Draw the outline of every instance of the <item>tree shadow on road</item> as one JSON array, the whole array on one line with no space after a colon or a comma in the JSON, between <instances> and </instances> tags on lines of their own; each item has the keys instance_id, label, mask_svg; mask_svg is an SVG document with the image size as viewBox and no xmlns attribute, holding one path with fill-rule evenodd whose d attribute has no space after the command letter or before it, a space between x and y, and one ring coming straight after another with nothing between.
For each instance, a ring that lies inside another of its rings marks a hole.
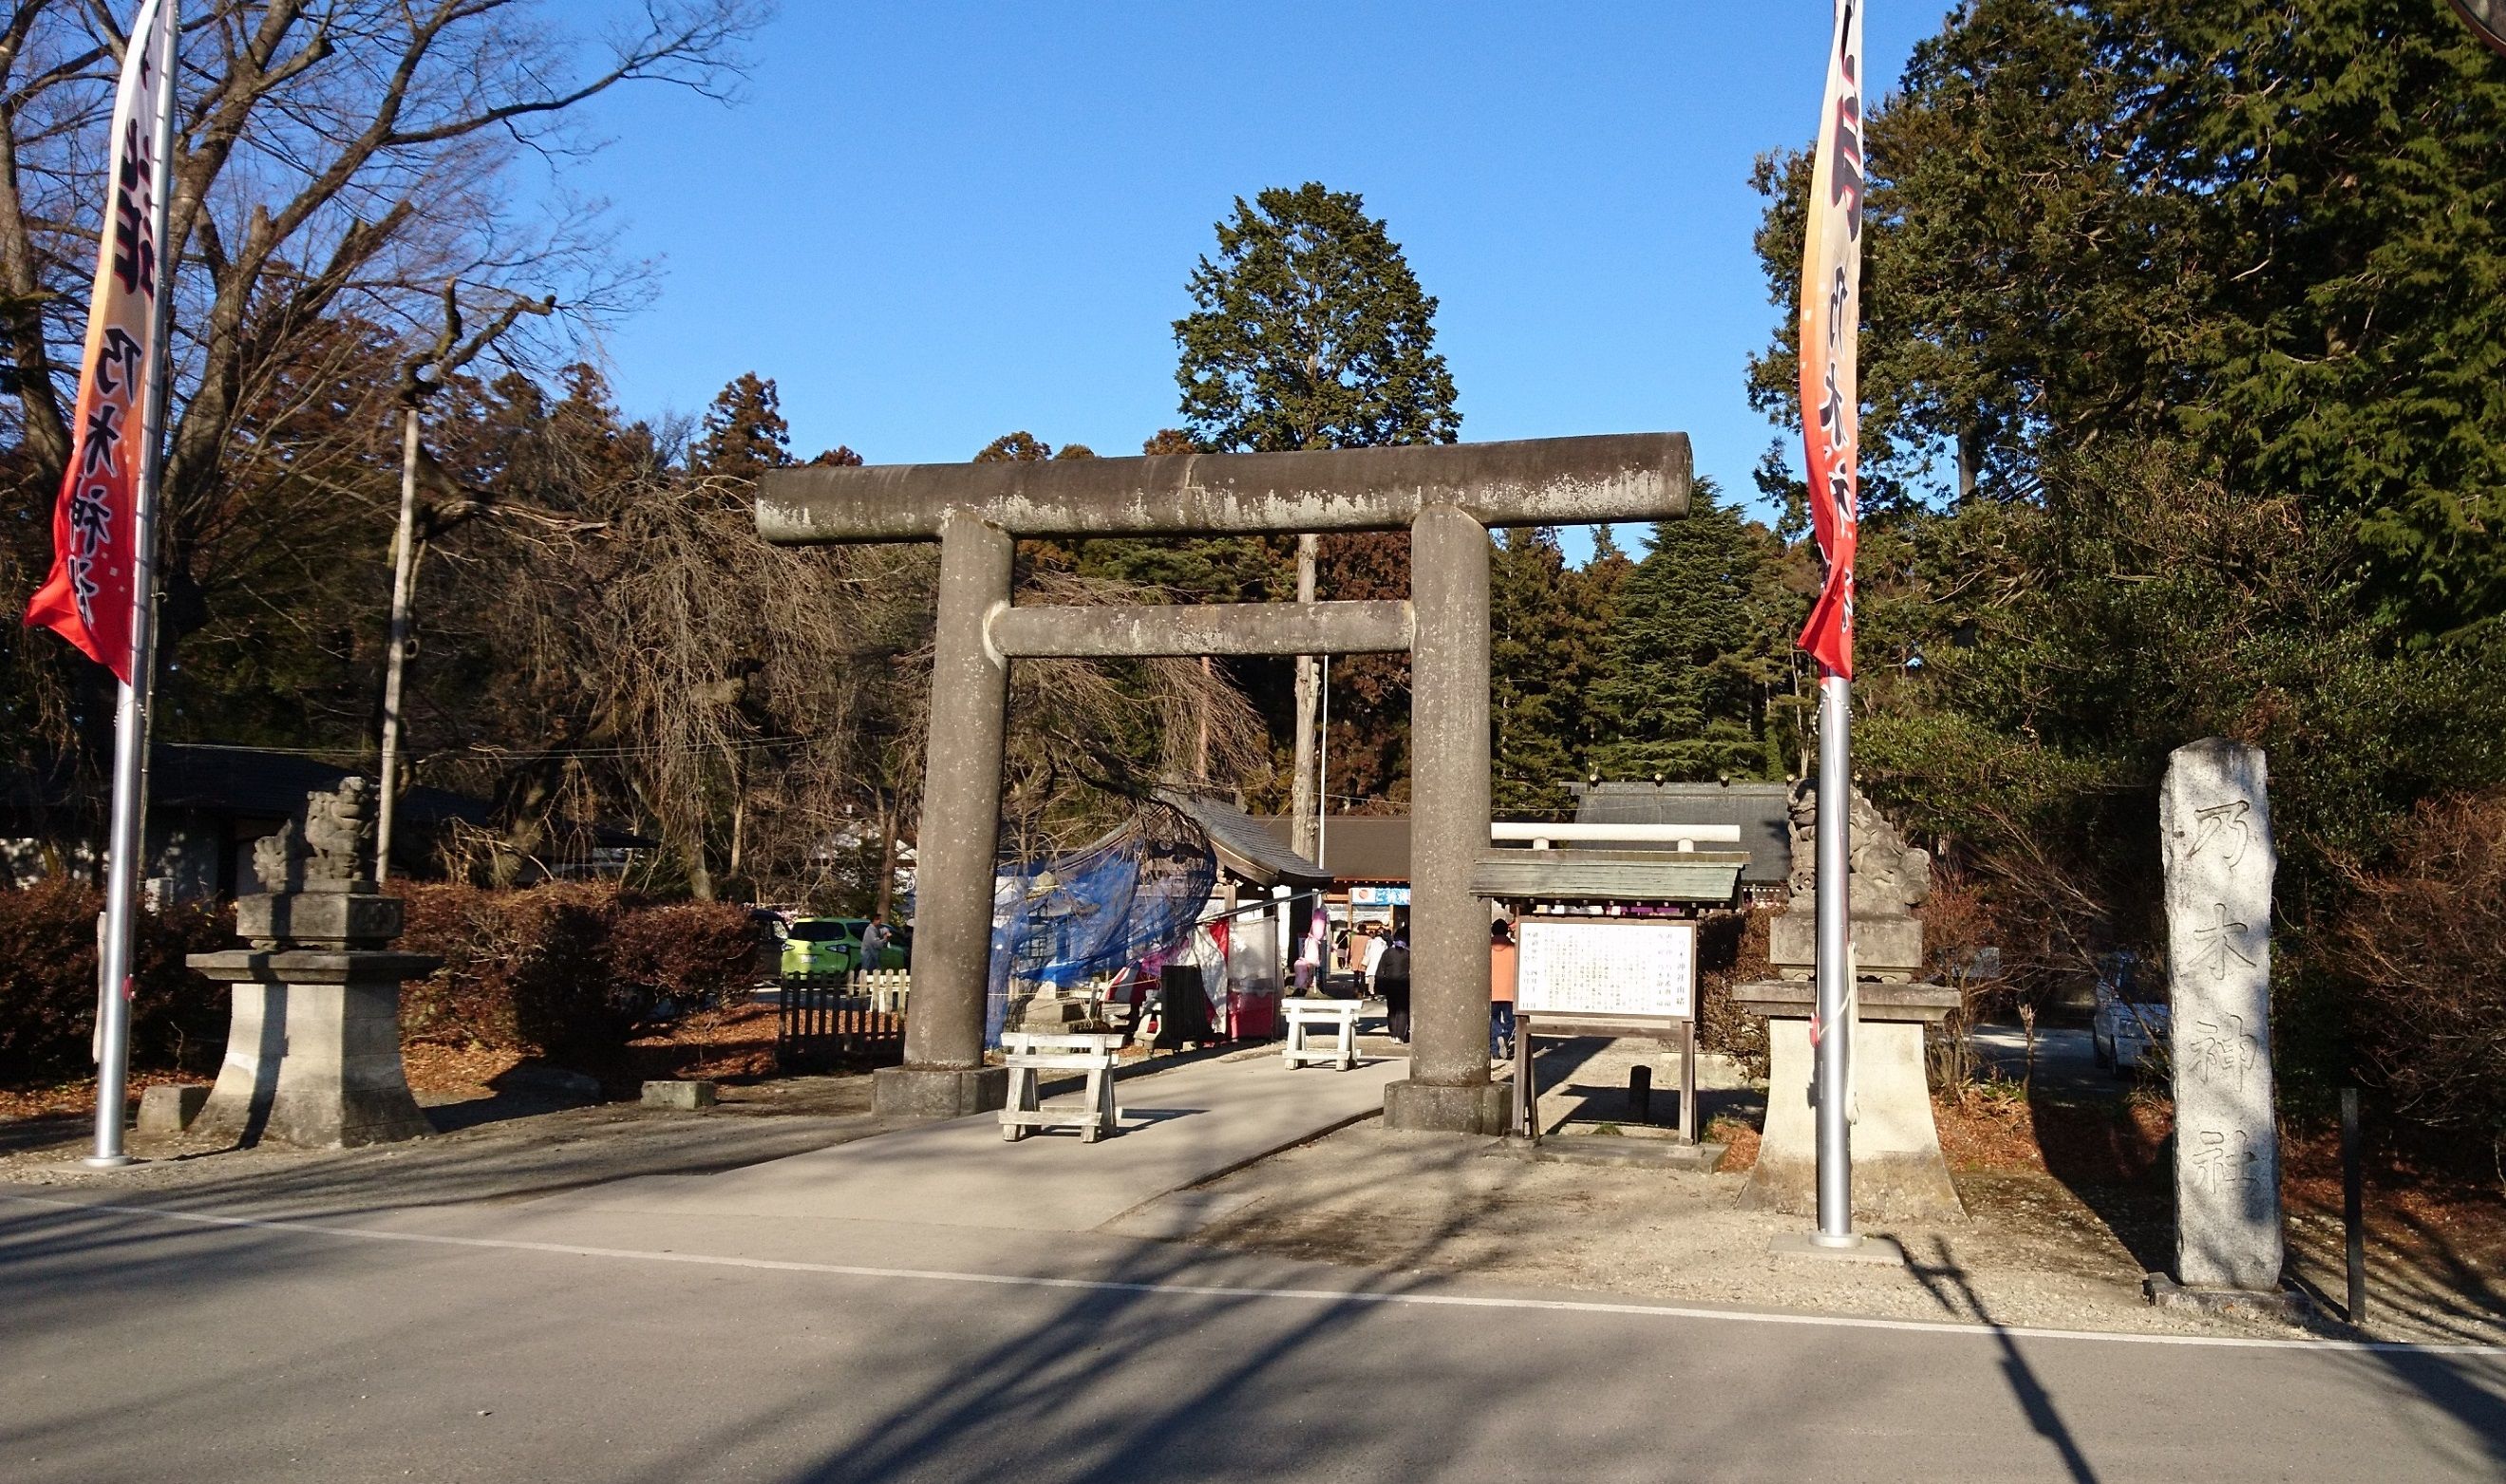
<instances>
[{"instance_id":1,"label":"tree shadow on road","mask_svg":"<svg viewBox=\"0 0 2506 1484\"><path fill-rule=\"evenodd\" d=\"M1454 1292L1449 1280L1480 1265L1454 1254L1469 1218L1458 1211L1394 1248L1369 1248L1363 1262L1321 1278L1300 1260L1175 1243L1139 1243L1073 1286L1079 1290L1035 1319L1005 1303L999 1339L917 1381L912 1396L852 1428L858 1441L784 1475L815 1483L985 1476L1000 1459L1030 1458L1036 1476L1086 1484L1224 1479L1509 1477L1597 1478L1622 1471L1626 1430L1590 1426L1590 1378L1575 1364L1516 1373L1502 1392L1490 1392L1486 1353L1504 1347L1505 1325L1491 1321L1456 1353L1400 1347L1401 1371L1382 1370L1383 1344L1421 1321L1405 1301ZM798 1399L694 1440L632 1476L659 1484L699 1474L741 1441L810 1429L812 1404ZM1486 1163L1484 1141L1451 1137L1447 1159ZM1788 1422L1817 1413L1818 1402L1794 1396L1779 1403ZM1517 1430L1526 1410L1541 1422L1538 1449L1524 1448ZM1300 1320L1278 1325L1282 1298L1311 1305ZM1137 1383L1143 1368L1167 1382L1144 1399Z\"/></svg>"}]
</instances>

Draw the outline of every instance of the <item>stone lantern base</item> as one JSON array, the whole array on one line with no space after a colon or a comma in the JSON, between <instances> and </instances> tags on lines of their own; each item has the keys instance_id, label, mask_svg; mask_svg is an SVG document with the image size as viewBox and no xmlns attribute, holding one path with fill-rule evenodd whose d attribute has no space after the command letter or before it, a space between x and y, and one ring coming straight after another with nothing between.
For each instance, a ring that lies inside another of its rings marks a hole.
<instances>
[{"instance_id":1,"label":"stone lantern base","mask_svg":"<svg viewBox=\"0 0 2506 1484\"><path fill-rule=\"evenodd\" d=\"M1924 1025L1942 1020L1957 1004L1956 992L1944 986L1865 982L1858 987L1859 1012L1852 1039L1854 1102L1849 1146L1855 1210L1885 1219L1930 1221L1963 1219L1964 1209L1947 1169L1931 1109L1923 1050ZM1816 1213L1815 1069L1808 1030L1815 990L1810 981L1786 979L1740 985L1734 994L1744 1010L1767 1017L1770 1057L1768 1108L1757 1164L1741 1196L1742 1206L1808 1216Z\"/></svg>"},{"instance_id":2,"label":"stone lantern base","mask_svg":"<svg viewBox=\"0 0 2506 1484\"><path fill-rule=\"evenodd\" d=\"M427 956L378 951L309 949L246 949L191 956L190 965L213 979L233 985L233 1018L226 1056L209 1097L189 1132L230 1138L248 1146L268 1137L304 1147L338 1148L406 1140L434 1132L408 1087L399 1048L399 997L404 980L431 972L441 961Z\"/></svg>"}]
</instances>

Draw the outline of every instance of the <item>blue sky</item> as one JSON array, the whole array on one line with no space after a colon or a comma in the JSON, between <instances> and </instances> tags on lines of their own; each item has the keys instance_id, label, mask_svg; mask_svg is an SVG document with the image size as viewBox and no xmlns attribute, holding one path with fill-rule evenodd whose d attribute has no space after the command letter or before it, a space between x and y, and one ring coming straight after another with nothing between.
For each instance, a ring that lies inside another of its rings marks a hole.
<instances>
[{"instance_id":1,"label":"blue sky","mask_svg":"<svg viewBox=\"0 0 2506 1484\"><path fill-rule=\"evenodd\" d=\"M563 172L567 189L609 198L627 253L661 260L659 298L606 334L599 351L628 412L696 411L739 371L776 378L799 455L845 442L876 462L959 461L1013 429L1120 454L1177 418L1171 321L1189 309L1183 283L1235 194L1310 180L1363 194L1441 305L1437 321L1470 441L1668 429L1691 433L1700 470L1738 496L1774 429L1745 405L1742 368L1774 320L1749 242L1761 207L1747 181L1755 155L1807 140L1818 110L1827 0L1630 4L831 4L791 0L756 46L753 76L733 107L651 87L603 98L590 121L612 146ZM1871 73L1891 81L1941 7L1887 6L1868 23ZM611 6L562 0L588 21Z\"/></svg>"}]
</instances>

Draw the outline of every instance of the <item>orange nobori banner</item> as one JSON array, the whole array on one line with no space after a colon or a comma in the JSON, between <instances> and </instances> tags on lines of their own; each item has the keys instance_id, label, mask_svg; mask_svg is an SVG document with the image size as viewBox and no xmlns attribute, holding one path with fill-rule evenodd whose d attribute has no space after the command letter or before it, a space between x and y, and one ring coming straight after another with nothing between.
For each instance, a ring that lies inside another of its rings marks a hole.
<instances>
[{"instance_id":1,"label":"orange nobori banner","mask_svg":"<svg viewBox=\"0 0 2506 1484\"><path fill-rule=\"evenodd\" d=\"M163 174L157 157L172 102L175 19L170 0L144 0L129 31L111 125L111 153L94 282L71 428L72 444L54 518L54 560L50 575L30 602L25 622L54 630L129 685L138 609L147 600L139 580L150 564L138 549L139 511L159 438L151 393L165 347L159 343L165 266L160 236L164 214L158 196Z\"/></svg>"},{"instance_id":2,"label":"orange nobori banner","mask_svg":"<svg viewBox=\"0 0 2506 1484\"><path fill-rule=\"evenodd\" d=\"M1863 20L1861 0L1838 0L1811 183L1802 281L1799 346L1800 385L1809 506L1826 571L1822 586L1798 643L1829 672L1849 679L1853 670L1854 557L1858 535L1858 410L1857 353L1860 253L1865 182L1862 93Z\"/></svg>"}]
</instances>

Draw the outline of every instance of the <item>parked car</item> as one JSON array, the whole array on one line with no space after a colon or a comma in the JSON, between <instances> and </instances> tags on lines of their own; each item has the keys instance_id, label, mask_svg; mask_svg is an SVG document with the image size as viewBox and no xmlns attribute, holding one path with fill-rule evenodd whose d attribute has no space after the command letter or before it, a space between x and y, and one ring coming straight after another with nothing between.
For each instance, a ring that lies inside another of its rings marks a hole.
<instances>
[{"instance_id":1,"label":"parked car","mask_svg":"<svg viewBox=\"0 0 2506 1484\"><path fill-rule=\"evenodd\" d=\"M754 970L759 987L768 987L781 972L781 959L788 936L788 918L783 912L770 907L750 907L749 918L756 935L756 951Z\"/></svg>"},{"instance_id":2,"label":"parked car","mask_svg":"<svg viewBox=\"0 0 2506 1484\"><path fill-rule=\"evenodd\" d=\"M2097 1065L2120 1076L2140 1068L2170 1036L2170 1009L2164 987L2133 953L2115 953L2102 960L2094 991L2092 1048Z\"/></svg>"},{"instance_id":3,"label":"parked car","mask_svg":"<svg viewBox=\"0 0 2506 1484\"><path fill-rule=\"evenodd\" d=\"M803 917L792 921L785 930L779 962L782 974L837 974L850 972L859 966L861 946L857 933L844 919Z\"/></svg>"},{"instance_id":4,"label":"parked car","mask_svg":"<svg viewBox=\"0 0 2506 1484\"><path fill-rule=\"evenodd\" d=\"M792 921L785 930L780 955L780 972L785 974L842 974L863 968L894 970L910 967L911 930L895 929L874 964L865 962L864 938L870 920L805 917Z\"/></svg>"}]
</instances>

